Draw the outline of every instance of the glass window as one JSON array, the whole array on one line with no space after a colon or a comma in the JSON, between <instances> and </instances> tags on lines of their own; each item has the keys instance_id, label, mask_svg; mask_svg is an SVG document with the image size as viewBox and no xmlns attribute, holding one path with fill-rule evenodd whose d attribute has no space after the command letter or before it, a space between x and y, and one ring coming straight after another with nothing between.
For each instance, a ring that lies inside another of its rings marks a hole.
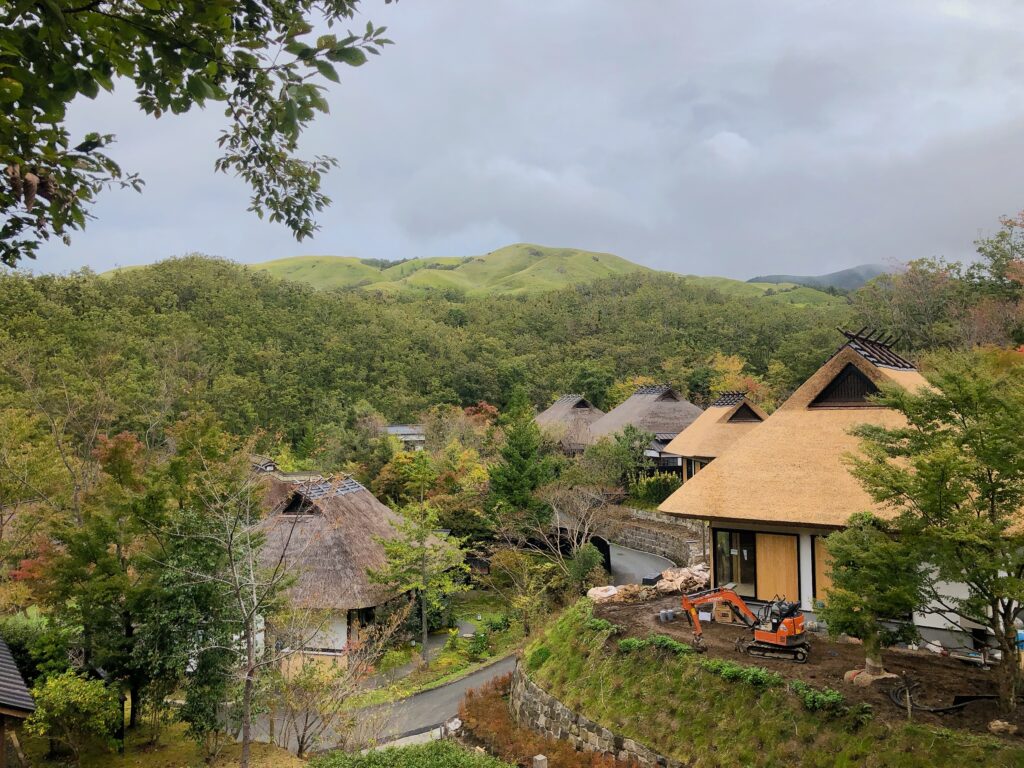
<instances>
[{"instance_id":1,"label":"glass window","mask_svg":"<svg viewBox=\"0 0 1024 768\"><path fill-rule=\"evenodd\" d=\"M734 583L737 594L748 597L756 597L756 536L755 532L715 530L714 538L715 586L723 586L729 583Z\"/></svg>"}]
</instances>

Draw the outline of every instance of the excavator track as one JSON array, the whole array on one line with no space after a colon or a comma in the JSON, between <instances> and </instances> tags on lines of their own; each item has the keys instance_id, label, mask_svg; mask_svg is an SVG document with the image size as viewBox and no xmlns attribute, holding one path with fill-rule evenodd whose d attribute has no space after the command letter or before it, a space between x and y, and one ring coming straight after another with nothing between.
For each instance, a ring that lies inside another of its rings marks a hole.
<instances>
[{"instance_id":1,"label":"excavator track","mask_svg":"<svg viewBox=\"0 0 1024 768\"><path fill-rule=\"evenodd\" d=\"M805 645L786 647L772 645L755 641L746 643L742 649L747 655L763 658L779 659L791 661L798 663L806 663L809 657L809 646Z\"/></svg>"}]
</instances>

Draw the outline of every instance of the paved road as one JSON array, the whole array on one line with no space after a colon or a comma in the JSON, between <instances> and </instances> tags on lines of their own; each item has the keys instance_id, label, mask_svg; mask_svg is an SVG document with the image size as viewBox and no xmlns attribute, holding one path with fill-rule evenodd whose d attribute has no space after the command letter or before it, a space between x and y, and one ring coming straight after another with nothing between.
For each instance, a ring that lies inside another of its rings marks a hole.
<instances>
[{"instance_id":1,"label":"paved road","mask_svg":"<svg viewBox=\"0 0 1024 768\"><path fill-rule=\"evenodd\" d=\"M666 558L620 546L615 544L610 544L611 558L612 583L616 585L631 584L639 584L644 576L657 574L666 569L676 565Z\"/></svg>"},{"instance_id":2,"label":"paved road","mask_svg":"<svg viewBox=\"0 0 1024 768\"><path fill-rule=\"evenodd\" d=\"M425 729L442 723L457 715L459 704L467 691L479 687L487 681L512 671L515 663L514 657L509 657L458 681L396 702L392 705L389 720L379 741L387 742L406 734Z\"/></svg>"}]
</instances>

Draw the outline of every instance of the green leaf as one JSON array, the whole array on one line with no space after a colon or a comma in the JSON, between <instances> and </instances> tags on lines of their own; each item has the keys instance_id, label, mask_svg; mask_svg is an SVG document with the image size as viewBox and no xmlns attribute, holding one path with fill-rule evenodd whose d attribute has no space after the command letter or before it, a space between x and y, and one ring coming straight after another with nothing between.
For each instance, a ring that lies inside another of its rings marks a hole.
<instances>
[{"instance_id":1,"label":"green leaf","mask_svg":"<svg viewBox=\"0 0 1024 768\"><path fill-rule=\"evenodd\" d=\"M340 82L340 79L333 65L326 61L322 60L318 60L314 63L321 75L334 82Z\"/></svg>"},{"instance_id":2,"label":"green leaf","mask_svg":"<svg viewBox=\"0 0 1024 768\"><path fill-rule=\"evenodd\" d=\"M18 99L22 96L24 89L22 83L12 78L5 77L0 79L0 102L7 103L12 102Z\"/></svg>"},{"instance_id":3,"label":"green leaf","mask_svg":"<svg viewBox=\"0 0 1024 768\"><path fill-rule=\"evenodd\" d=\"M364 51L359 48L351 47L339 47L330 52L328 56L331 60L341 62L353 66L360 66L367 62L367 57Z\"/></svg>"},{"instance_id":4,"label":"green leaf","mask_svg":"<svg viewBox=\"0 0 1024 768\"><path fill-rule=\"evenodd\" d=\"M161 11L161 4L160 0L138 0L139 5L147 10L157 12Z\"/></svg>"}]
</instances>

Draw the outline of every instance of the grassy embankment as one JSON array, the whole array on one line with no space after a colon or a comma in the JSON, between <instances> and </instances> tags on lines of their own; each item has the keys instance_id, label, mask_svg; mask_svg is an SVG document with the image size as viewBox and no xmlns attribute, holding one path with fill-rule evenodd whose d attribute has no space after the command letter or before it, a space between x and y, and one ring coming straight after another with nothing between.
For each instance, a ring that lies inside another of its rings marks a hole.
<instances>
[{"instance_id":1,"label":"grassy embankment","mask_svg":"<svg viewBox=\"0 0 1024 768\"><path fill-rule=\"evenodd\" d=\"M961 768L965 766L1024 766L1024 747L997 738L910 723L870 720L858 726L848 714L831 716L809 711L783 684L761 687L740 681L730 682L701 668L702 658L650 647L619 651L617 639L597 621L590 621L590 604L581 600L527 648L526 660L532 679L571 708L617 732L697 768L725 765L748 766L853 766L869 768Z\"/></svg>"}]
</instances>

